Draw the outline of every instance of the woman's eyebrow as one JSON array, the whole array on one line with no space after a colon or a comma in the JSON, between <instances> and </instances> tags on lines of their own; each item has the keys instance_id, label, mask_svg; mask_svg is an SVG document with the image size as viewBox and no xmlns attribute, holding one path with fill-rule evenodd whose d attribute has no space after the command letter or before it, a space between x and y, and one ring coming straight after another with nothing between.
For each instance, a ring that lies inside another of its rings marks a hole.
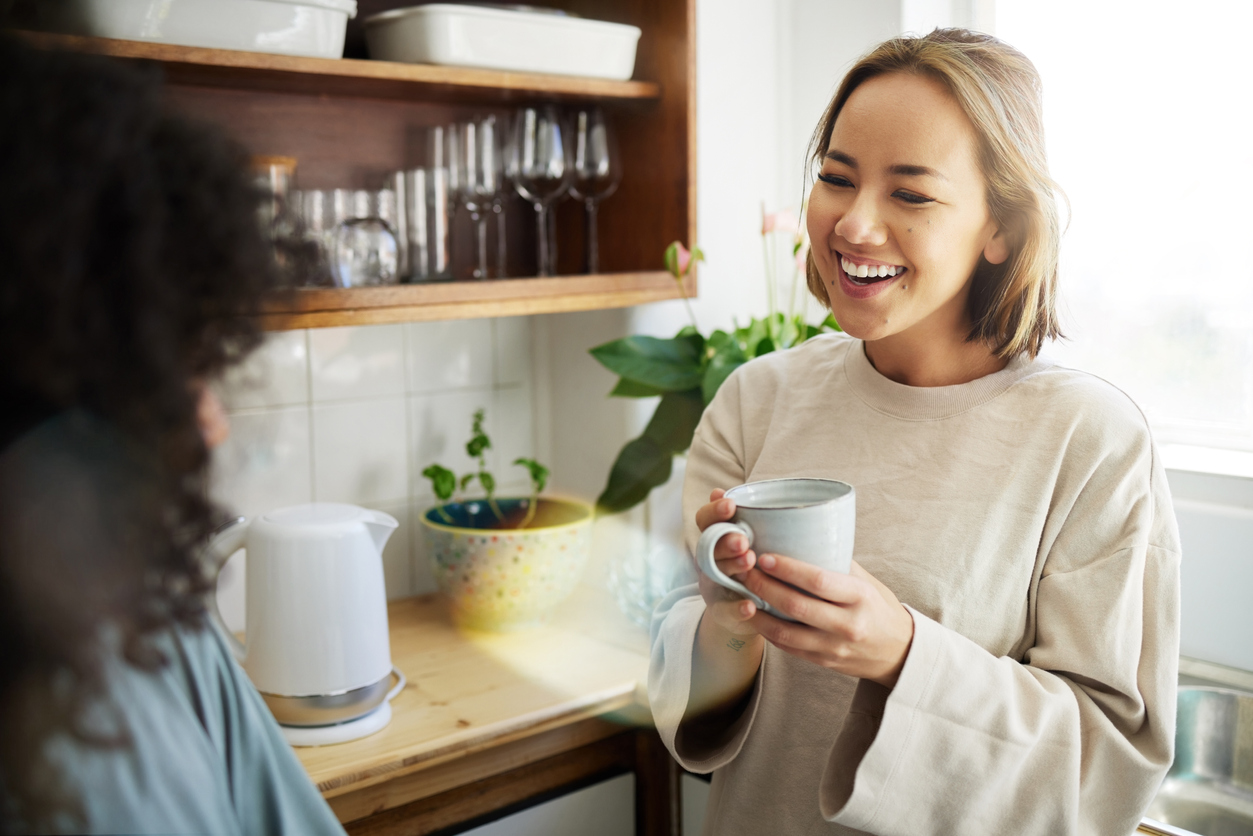
<instances>
[{"instance_id":1,"label":"woman's eyebrow","mask_svg":"<svg viewBox=\"0 0 1253 836\"><path fill-rule=\"evenodd\" d=\"M889 167L889 173L904 176L928 176L944 180L948 180L941 172L932 168L920 165L906 164L897 164ZM859 168L855 158L844 152L832 149L825 154L826 159L841 163L855 170Z\"/></svg>"}]
</instances>

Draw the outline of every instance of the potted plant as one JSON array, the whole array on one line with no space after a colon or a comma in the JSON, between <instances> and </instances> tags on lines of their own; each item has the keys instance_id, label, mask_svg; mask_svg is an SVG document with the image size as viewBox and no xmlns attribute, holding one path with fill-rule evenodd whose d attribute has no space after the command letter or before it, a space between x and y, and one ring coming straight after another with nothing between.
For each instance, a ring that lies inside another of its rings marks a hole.
<instances>
[{"instance_id":1,"label":"potted plant","mask_svg":"<svg viewBox=\"0 0 1253 836\"><path fill-rule=\"evenodd\" d=\"M589 555L593 510L588 504L574 500L540 496L550 471L533 459L517 458L513 464L527 468L533 489L527 497L496 497L496 480L486 466L486 454L492 444L484 429L485 410L474 412L471 435L465 450L477 462L477 469L460 476L436 463L423 470L439 503L426 511L421 518L428 545L433 572L442 593L450 600L454 621L466 628L508 631L541 623L554 606L566 599L576 587ZM482 498L460 498L476 481L483 492Z\"/></svg>"},{"instance_id":2,"label":"potted plant","mask_svg":"<svg viewBox=\"0 0 1253 836\"><path fill-rule=\"evenodd\" d=\"M613 513L627 510L645 499L651 490L670 478L673 458L687 451L703 412L727 377L739 366L756 357L795 346L820 333L841 330L831 314L817 325L805 323L807 292L799 288L808 248L800 221L786 212L767 214L763 208L762 237L766 268L768 312L765 318L751 318L747 325L734 327L731 331L715 330L707 337L700 332L681 279L705 256L695 245L690 252L679 242L673 242L665 252L665 265L676 281L692 322L670 339L631 335L590 349L591 356L620 377L611 397L660 397L658 405L642 436L628 442L616 457L605 487L596 502L598 513ZM791 238L791 282L786 313L777 297L777 239L783 235Z\"/></svg>"}]
</instances>

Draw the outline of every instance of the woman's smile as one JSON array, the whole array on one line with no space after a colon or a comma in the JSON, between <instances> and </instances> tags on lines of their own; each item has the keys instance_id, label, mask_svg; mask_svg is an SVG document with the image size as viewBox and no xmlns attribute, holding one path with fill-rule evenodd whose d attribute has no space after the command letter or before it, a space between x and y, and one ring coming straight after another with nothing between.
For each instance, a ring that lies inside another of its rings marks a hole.
<instances>
[{"instance_id":1,"label":"woman's smile","mask_svg":"<svg viewBox=\"0 0 1253 836\"><path fill-rule=\"evenodd\" d=\"M875 296L889 288L905 277L908 267L845 254L837 251L841 291L853 298L866 299Z\"/></svg>"}]
</instances>

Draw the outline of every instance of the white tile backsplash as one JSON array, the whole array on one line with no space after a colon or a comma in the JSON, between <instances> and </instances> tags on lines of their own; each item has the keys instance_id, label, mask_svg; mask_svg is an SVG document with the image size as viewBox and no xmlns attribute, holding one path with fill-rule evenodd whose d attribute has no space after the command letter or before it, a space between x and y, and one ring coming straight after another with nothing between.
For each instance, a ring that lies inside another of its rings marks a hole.
<instances>
[{"instance_id":1,"label":"white tile backsplash","mask_svg":"<svg viewBox=\"0 0 1253 836\"><path fill-rule=\"evenodd\" d=\"M402 395L406 391L403 325L378 325L317 329L309 331L310 355L310 377L314 402Z\"/></svg>"},{"instance_id":2,"label":"white tile backsplash","mask_svg":"<svg viewBox=\"0 0 1253 836\"><path fill-rule=\"evenodd\" d=\"M309 400L307 335L305 331L267 333L264 343L240 365L230 369L216 388L225 407L229 410L236 410L306 404Z\"/></svg>"},{"instance_id":3,"label":"white tile backsplash","mask_svg":"<svg viewBox=\"0 0 1253 836\"><path fill-rule=\"evenodd\" d=\"M495 379L492 320L479 319L413 323L406 324L408 380L410 393L432 393L474 387L491 387Z\"/></svg>"},{"instance_id":4,"label":"white tile backsplash","mask_svg":"<svg viewBox=\"0 0 1253 836\"><path fill-rule=\"evenodd\" d=\"M365 504L391 501L407 497L409 493L406 447L406 408L403 396L336 404L317 405L312 408L314 465L314 496L319 501Z\"/></svg>"},{"instance_id":5,"label":"white tile backsplash","mask_svg":"<svg viewBox=\"0 0 1253 836\"><path fill-rule=\"evenodd\" d=\"M493 407L489 411L492 429L491 437L497 452L498 469L497 478L503 488L521 486L523 494L529 490L530 478L524 467L512 464L519 457L535 458L535 437L532 406L532 391L521 387L499 389L495 391ZM547 462L540 462L547 466L552 466Z\"/></svg>"},{"instance_id":6,"label":"white tile backsplash","mask_svg":"<svg viewBox=\"0 0 1253 836\"><path fill-rule=\"evenodd\" d=\"M436 462L459 476L478 469L477 462L466 453L465 446L471 435L473 412L480 407L487 409L488 433L492 437L493 405L493 391L489 388L436 394L411 396L409 400L409 439L411 483L411 495L430 494L430 482L422 474L423 469ZM497 463L496 450L489 450L486 456L487 465L498 477L500 468Z\"/></svg>"},{"instance_id":7,"label":"white tile backsplash","mask_svg":"<svg viewBox=\"0 0 1253 836\"><path fill-rule=\"evenodd\" d=\"M496 373L495 384L504 386L513 385L529 386L532 380L531 369L532 344L531 317L508 317L493 320Z\"/></svg>"},{"instance_id":8,"label":"white tile backsplash","mask_svg":"<svg viewBox=\"0 0 1253 836\"><path fill-rule=\"evenodd\" d=\"M232 511L248 516L280 507L312 501L312 470L308 407L293 407L230 414L231 433L227 441L213 452L209 491L214 499Z\"/></svg>"},{"instance_id":9,"label":"white tile backsplash","mask_svg":"<svg viewBox=\"0 0 1253 836\"><path fill-rule=\"evenodd\" d=\"M485 408L493 448L486 457L503 496L529 492L529 476L511 461L536 455L532 319L510 318L319 329L271 334L257 353L219 385L233 425L232 438L214 453L211 494L227 507L245 515L312 501L346 502L384 510L401 523L383 551L388 598L433 592L437 589L427 558L420 515L435 502L421 470L435 461L461 475L478 467L465 451L475 408ZM228 624L238 629L243 619L243 555L233 558L221 577L221 601Z\"/></svg>"}]
</instances>

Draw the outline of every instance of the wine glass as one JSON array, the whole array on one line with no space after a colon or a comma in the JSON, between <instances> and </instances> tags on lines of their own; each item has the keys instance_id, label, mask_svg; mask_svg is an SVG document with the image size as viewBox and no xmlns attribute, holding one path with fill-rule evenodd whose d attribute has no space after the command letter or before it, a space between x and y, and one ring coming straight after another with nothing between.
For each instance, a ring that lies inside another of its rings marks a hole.
<instances>
[{"instance_id":1,"label":"wine glass","mask_svg":"<svg viewBox=\"0 0 1253 836\"><path fill-rule=\"evenodd\" d=\"M487 222L493 200L501 189L503 167L501 159L500 134L496 116L487 116L450 127L447 134L449 141L450 190L459 204L466 208L476 226L477 264L473 272L474 279L488 278L487 253Z\"/></svg>"},{"instance_id":2,"label":"wine glass","mask_svg":"<svg viewBox=\"0 0 1253 836\"><path fill-rule=\"evenodd\" d=\"M600 108L582 108L577 111L573 120L573 177L569 191L573 197L583 201L586 209L587 228L586 245L587 273L597 273L599 268L597 225L597 210L599 202L613 194L619 184L621 173L616 144Z\"/></svg>"},{"instance_id":3,"label":"wine glass","mask_svg":"<svg viewBox=\"0 0 1253 836\"><path fill-rule=\"evenodd\" d=\"M571 168L558 111L552 105L520 108L516 119L510 156L510 177L517 192L534 205L537 213L537 239L539 255L538 276L554 275L556 260L556 246L550 244L548 229L549 219L549 207L568 190L571 177Z\"/></svg>"}]
</instances>

